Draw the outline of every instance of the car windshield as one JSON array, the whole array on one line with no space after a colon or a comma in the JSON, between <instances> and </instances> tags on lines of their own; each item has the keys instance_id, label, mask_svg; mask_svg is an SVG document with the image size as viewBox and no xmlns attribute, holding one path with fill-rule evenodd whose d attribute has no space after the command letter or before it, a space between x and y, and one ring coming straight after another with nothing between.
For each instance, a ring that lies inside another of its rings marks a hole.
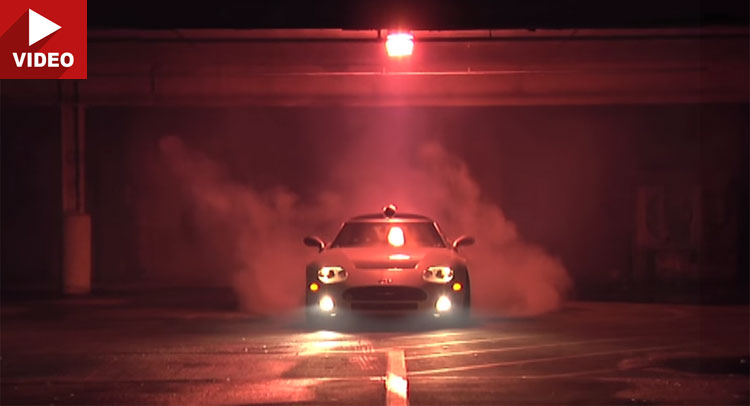
<instances>
[{"instance_id":1,"label":"car windshield","mask_svg":"<svg viewBox=\"0 0 750 406\"><path fill-rule=\"evenodd\" d=\"M433 223L429 222L390 223L368 222L352 222L344 225L333 242L331 247L364 247L383 246L404 247L446 247L438 231Z\"/></svg>"}]
</instances>

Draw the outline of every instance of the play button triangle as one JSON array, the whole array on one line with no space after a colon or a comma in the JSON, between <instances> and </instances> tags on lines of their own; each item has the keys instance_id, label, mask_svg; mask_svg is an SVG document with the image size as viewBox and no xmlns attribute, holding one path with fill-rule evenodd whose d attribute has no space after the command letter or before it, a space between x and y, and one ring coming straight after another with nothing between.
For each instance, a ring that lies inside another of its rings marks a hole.
<instances>
[{"instance_id":1,"label":"play button triangle","mask_svg":"<svg viewBox=\"0 0 750 406\"><path fill-rule=\"evenodd\" d=\"M28 45L30 46L60 29L60 26L34 11L29 8L29 16Z\"/></svg>"}]
</instances>

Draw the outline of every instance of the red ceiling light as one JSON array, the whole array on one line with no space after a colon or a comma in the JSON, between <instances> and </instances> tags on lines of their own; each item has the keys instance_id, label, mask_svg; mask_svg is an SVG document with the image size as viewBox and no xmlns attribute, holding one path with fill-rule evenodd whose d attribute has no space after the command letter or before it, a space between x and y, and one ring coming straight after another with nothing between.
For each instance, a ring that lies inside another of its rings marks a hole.
<instances>
[{"instance_id":1,"label":"red ceiling light","mask_svg":"<svg viewBox=\"0 0 750 406\"><path fill-rule=\"evenodd\" d=\"M392 33L387 35L386 44L387 53L389 57L400 57L409 56L412 54L414 46L413 39L413 35L408 33Z\"/></svg>"}]
</instances>

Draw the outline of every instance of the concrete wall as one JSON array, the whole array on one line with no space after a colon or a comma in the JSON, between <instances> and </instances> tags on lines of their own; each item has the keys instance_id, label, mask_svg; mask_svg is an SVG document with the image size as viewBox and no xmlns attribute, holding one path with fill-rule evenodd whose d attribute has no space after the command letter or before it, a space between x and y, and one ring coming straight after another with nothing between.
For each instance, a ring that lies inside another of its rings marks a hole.
<instances>
[{"instance_id":1,"label":"concrete wall","mask_svg":"<svg viewBox=\"0 0 750 406\"><path fill-rule=\"evenodd\" d=\"M747 222L742 217L747 200L748 48L746 30L716 28L708 30L658 30L422 32L412 60L396 62L387 59L377 32L346 32L335 30L252 32L234 31L94 32L89 42L89 78L64 91L53 81L4 81L2 85L3 289L29 284L55 288L59 285L61 232L59 100L77 103L86 111L86 206L93 217L94 281L98 286L160 284L202 285L226 283L228 264L221 261L223 246L203 244L179 188L167 175L156 146L161 136L174 135L218 162L237 180L261 189L284 185L304 197L313 195L326 177L318 163L344 153L362 137L396 136L409 140L408 146L435 139L465 160L487 199L500 204L523 235L561 257L583 291L593 292L630 284L635 276L636 209L639 190L646 185L697 186L705 223L697 248L701 253L701 278L715 278L725 285L745 278Z\"/></svg>"},{"instance_id":2,"label":"concrete wall","mask_svg":"<svg viewBox=\"0 0 750 406\"><path fill-rule=\"evenodd\" d=\"M0 159L1 165L0 180L2 201L0 214L2 254L0 258L0 282L3 288L22 286L37 289L58 289L60 280L61 240L62 223L61 208L59 110L53 107L14 107L4 104L0 110Z\"/></svg>"},{"instance_id":3,"label":"concrete wall","mask_svg":"<svg viewBox=\"0 0 750 406\"><path fill-rule=\"evenodd\" d=\"M89 202L94 220L95 278L100 283L138 282L186 284L226 283L230 274L230 248L200 235L193 207L158 153L159 137L177 135L191 148L220 163L235 182L263 190L283 185L308 200L328 184L325 161L337 161L347 154L358 153L356 145L377 137L406 139L406 151L425 141L437 140L467 162L485 197L501 206L525 237L561 257L584 292L629 281L632 269L637 187L655 182L669 186L696 185L721 196L722 218L710 219L720 227L706 236L714 245L710 250L723 261L705 276L731 282L737 277L738 206L742 191L742 168L747 168L747 105L713 105L581 106L548 107L332 108L98 108L89 110L88 138L89 162ZM389 160L374 153L371 160ZM371 202L374 211L382 202Z\"/></svg>"}]
</instances>

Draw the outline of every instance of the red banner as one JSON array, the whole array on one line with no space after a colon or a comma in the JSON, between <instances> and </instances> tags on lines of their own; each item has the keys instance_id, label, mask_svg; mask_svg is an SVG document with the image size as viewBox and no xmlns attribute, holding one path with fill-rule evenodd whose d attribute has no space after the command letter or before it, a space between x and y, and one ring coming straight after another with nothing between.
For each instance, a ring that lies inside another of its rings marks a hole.
<instances>
[{"instance_id":1,"label":"red banner","mask_svg":"<svg viewBox=\"0 0 750 406\"><path fill-rule=\"evenodd\" d=\"M10 0L0 2L0 79L85 79L87 75L87 0Z\"/></svg>"}]
</instances>

